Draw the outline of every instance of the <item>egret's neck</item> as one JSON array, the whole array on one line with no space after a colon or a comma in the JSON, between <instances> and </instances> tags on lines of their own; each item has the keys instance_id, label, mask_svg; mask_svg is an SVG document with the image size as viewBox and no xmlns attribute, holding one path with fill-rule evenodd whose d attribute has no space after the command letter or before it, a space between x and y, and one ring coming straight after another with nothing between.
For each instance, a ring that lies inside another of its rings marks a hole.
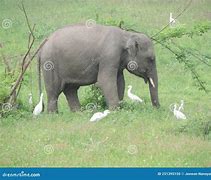
<instances>
[{"instance_id":1,"label":"egret's neck","mask_svg":"<svg viewBox=\"0 0 211 180\"><path fill-rule=\"evenodd\" d=\"M40 101L43 101L43 96L41 94L40 99Z\"/></svg>"},{"instance_id":2,"label":"egret's neck","mask_svg":"<svg viewBox=\"0 0 211 180\"><path fill-rule=\"evenodd\" d=\"M172 13L170 13L170 18L172 18Z\"/></svg>"},{"instance_id":3,"label":"egret's neck","mask_svg":"<svg viewBox=\"0 0 211 180\"><path fill-rule=\"evenodd\" d=\"M131 93L131 91L132 87L129 87L128 92Z\"/></svg>"}]
</instances>

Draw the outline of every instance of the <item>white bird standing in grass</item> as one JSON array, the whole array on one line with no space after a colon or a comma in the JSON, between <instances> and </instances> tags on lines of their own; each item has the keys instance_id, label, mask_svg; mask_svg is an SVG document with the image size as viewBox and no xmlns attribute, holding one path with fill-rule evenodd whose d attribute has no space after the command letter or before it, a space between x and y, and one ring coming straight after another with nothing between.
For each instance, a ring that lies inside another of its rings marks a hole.
<instances>
[{"instance_id":1,"label":"white bird standing in grass","mask_svg":"<svg viewBox=\"0 0 211 180\"><path fill-rule=\"evenodd\" d=\"M43 110L43 93L41 93L40 97L40 101L39 102L34 109L33 114L36 116L40 114Z\"/></svg>"},{"instance_id":2,"label":"white bird standing in grass","mask_svg":"<svg viewBox=\"0 0 211 180\"><path fill-rule=\"evenodd\" d=\"M184 100L181 100L181 103L178 109L179 111L184 110Z\"/></svg>"},{"instance_id":3,"label":"white bird standing in grass","mask_svg":"<svg viewBox=\"0 0 211 180\"><path fill-rule=\"evenodd\" d=\"M105 110L104 112L98 112L93 115L90 120L90 122L94 122L99 121L108 115L110 112L109 110Z\"/></svg>"},{"instance_id":4,"label":"white bird standing in grass","mask_svg":"<svg viewBox=\"0 0 211 180\"><path fill-rule=\"evenodd\" d=\"M179 119L184 119L182 120L186 119L186 116L180 111L176 109L177 107L177 106L175 103L174 106L173 112L176 118Z\"/></svg>"},{"instance_id":5,"label":"white bird standing in grass","mask_svg":"<svg viewBox=\"0 0 211 180\"><path fill-rule=\"evenodd\" d=\"M29 93L29 98L28 102L31 107L33 105L32 94L33 93Z\"/></svg>"},{"instance_id":6,"label":"white bird standing in grass","mask_svg":"<svg viewBox=\"0 0 211 180\"><path fill-rule=\"evenodd\" d=\"M175 25L176 21L173 17L172 14L173 13L170 13L169 22L169 23L171 27Z\"/></svg>"},{"instance_id":7,"label":"white bird standing in grass","mask_svg":"<svg viewBox=\"0 0 211 180\"><path fill-rule=\"evenodd\" d=\"M129 98L133 101L139 102L143 102L143 100L134 94L131 93L132 87L131 85L128 86L128 90L127 94Z\"/></svg>"}]
</instances>

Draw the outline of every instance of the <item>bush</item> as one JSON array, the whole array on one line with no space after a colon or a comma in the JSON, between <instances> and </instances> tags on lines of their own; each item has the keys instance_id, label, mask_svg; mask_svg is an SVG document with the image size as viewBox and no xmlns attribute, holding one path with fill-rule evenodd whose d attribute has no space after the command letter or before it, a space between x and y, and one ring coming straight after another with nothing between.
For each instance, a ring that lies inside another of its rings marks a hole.
<instances>
[{"instance_id":1,"label":"bush","mask_svg":"<svg viewBox=\"0 0 211 180\"><path fill-rule=\"evenodd\" d=\"M9 95L12 84L15 80L15 77L14 76L2 73L0 75L1 79L0 84L0 104L4 103L7 99Z\"/></svg>"},{"instance_id":2,"label":"bush","mask_svg":"<svg viewBox=\"0 0 211 180\"><path fill-rule=\"evenodd\" d=\"M196 136L203 136L205 138L210 139L211 135L211 121L205 118L201 117L202 118L196 118L185 121L183 123L179 123L178 126L175 127L175 132L181 133L185 133Z\"/></svg>"},{"instance_id":3,"label":"bush","mask_svg":"<svg viewBox=\"0 0 211 180\"><path fill-rule=\"evenodd\" d=\"M106 103L105 98L100 89L101 88L99 88L94 85L90 85L86 91L85 101L85 105L92 103L97 106L97 108L101 109L105 109L106 107Z\"/></svg>"}]
</instances>

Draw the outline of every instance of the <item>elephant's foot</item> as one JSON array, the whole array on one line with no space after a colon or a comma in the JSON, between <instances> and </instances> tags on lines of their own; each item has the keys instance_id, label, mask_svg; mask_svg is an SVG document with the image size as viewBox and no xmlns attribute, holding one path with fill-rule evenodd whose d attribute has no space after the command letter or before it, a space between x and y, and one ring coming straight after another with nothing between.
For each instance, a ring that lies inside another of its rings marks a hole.
<instances>
[{"instance_id":1,"label":"elephant's foot","mask_svg":"<svg viewBox=\"0 0 211 180\"><path fill-rule=\"evenodd\" d=\"M49 100L48 103L48 108L47 109L48 113L58 113L58 108L57 101L59 100Z\"/></svg>"},{"instance_id":2,"label":"elephant's foot","mask_svg":"<svg viewBox=\"0 0 211 180\"><path fill-rule=\"evenodd\" d=\"M76 112L76 111L80 111L81 109L80 103L75 103L77 102L74 103L72 102L68 105L70 106L70 110Z\"/></svg>"},{"instance_id":3,"label":"elephant's foot","mask_svg":"<svg viewBox=\"0 0 211 180\"><path fill-rule=\"evenodd\" d=\"M118 109L119 105L119 103L115 104L109 105L109 110L114 110Z\"/></svg>"}]
</instances>

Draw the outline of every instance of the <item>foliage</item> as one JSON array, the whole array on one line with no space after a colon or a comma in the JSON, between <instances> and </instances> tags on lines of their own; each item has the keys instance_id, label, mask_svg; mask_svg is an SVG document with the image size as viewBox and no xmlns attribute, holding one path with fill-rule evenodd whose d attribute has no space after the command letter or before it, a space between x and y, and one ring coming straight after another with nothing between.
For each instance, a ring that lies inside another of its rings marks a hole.
<instances>
[{"instance_id":1,"label":"foliage","mask_svg":"<svg viewBox=\"0 0 211 180\"><path fill-rule=\"evenodd\" d=\"M85 104L86 105L90 103L92 103L96 105L97 105L97 107L101 109L105 109L106 105L106 103L105 98L100 89L100 88L95 85L90 85L88 89L86 90L86 94L84 102Z\"/></svg>"},{"instance_id":2,"label":"foliage","mask_svg":"<svg viewBox=\"0 0 211 180\"><path fill-rule=\"evenodd\" d=\"M15 77L14 75L4 74L6 73L1 73L0 75L1 79L0 84L0 103L4 103L7 98L8 98L11 87L13 82L15 82Z\"/></svg>"},{"instance_id":3,"label":"foliage","mask_svg":"<svg viewBox=\"0 0 211 180\"><path fill-rule=\"evenodd\" d=\"M173 28L167 28L162 31L154 36L152 36L152 38L156 43L160 44L169 50L174 54L176 59L179 63L183 63L185 68L191 72L193 79L200 90L205 90L203 91L208 92L205 81L201 79L200 75L197 70L197 66L195 62L198 61L209 66L211 66L211 64L208 64L209 60L211 60L209 56L201 54L201 53L196 54L195 51L197 50L186 47L183 47L173 41L179 39L185 36L192 38L194 37L192 36L201 36L205 33L211 30L211 23L209 22L201 22L196 24L191 27L184 25L179 25Z\"/></svg>"},{"instance_id":4,"label":"foliage","mask_svg":"<svg viewBox=\"0 0 211 180\"><path fill-rule=\"evenodd\" d=\"M196 23L192 26L183 24L180 24L174 27L169 27L165 29L156 35L156 40L164 42L165 41L169 41L175 38L182 38L183 36L187 36L192 38L194 36L202 36L202 35L210 30L211 30L211 23L208 21L204 21L206 22L200 22Z\"/></svg>"},{"instance_id":5,"label":"foliage","mask_svg":"<svg viewBox=\"0 0 211 180\"><path fill-rule=\"evenodd\" d=\"M128 28L135 27L135 24L125 20L117 18L111 16L104 18L106 17L102 18L99 14L96 14L96 23L99 24L111 26L115 26L119 27L123 26Z\"/></svg>"},{"instance_id":6,"label":"foliage","mask_svg":"<svg viewBox=\"0 0 211 180\"><path fill-rule=\"evenodd\" d=\"M188 120L190 121L185 121L176 125L174 128L174 131L177 133L185 133L191 135L204 137L204 139L210 139L211 137L211 121L207 119L205 118L207 117L201 117L199 118L195 118Z\"/></svg>"}]
</instances>

